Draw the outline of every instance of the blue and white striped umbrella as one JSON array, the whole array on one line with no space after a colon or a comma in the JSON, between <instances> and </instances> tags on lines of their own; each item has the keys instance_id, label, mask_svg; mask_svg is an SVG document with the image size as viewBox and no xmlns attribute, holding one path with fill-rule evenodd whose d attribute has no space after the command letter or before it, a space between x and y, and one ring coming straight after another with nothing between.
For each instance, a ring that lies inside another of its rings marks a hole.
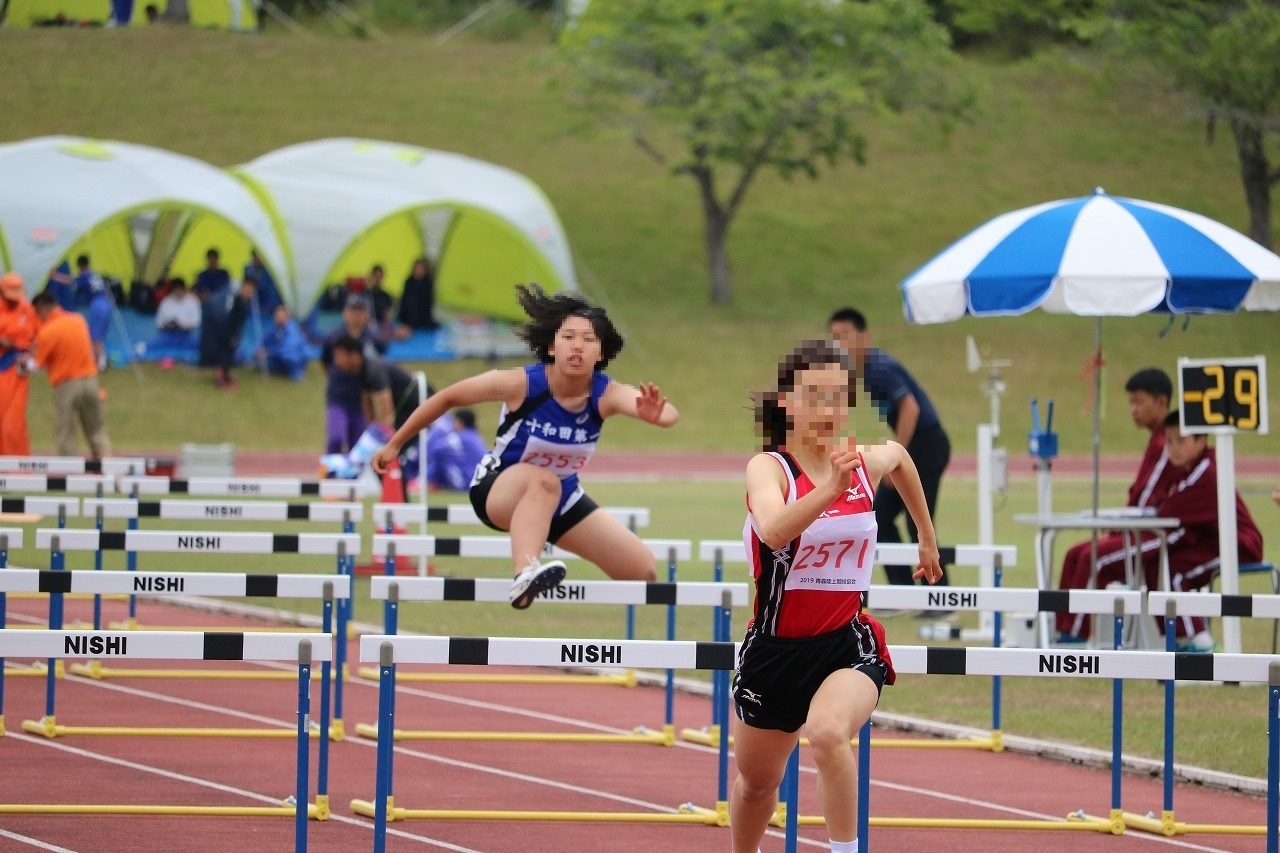
<instances>
[{"instance_id":1,"label":"blue and white striped umbrella","mask_svg":"<svg viewBox=\"0 0 1280 853\"><path fill-rule=\"evenodd\" d=\"M1001 215L963 237L901 282L908 320L921 324L948 322L964 316L1022 315L1035 309L1084 316L1133 316L1148 312L1201 313L1280 310L1280 257L1233 229L1201 215L1156 203L1108 196L1099 188L1089 197L1051 202Z\"/></svg>"}]
</instances>

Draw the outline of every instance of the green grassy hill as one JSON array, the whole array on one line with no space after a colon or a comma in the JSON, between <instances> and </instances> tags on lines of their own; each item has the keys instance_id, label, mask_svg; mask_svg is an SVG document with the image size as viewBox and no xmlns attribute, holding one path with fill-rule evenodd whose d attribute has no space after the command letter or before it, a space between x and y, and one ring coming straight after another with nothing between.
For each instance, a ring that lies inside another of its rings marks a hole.
<instances>
[{"instance_id":1,"label":"green grassy hill","mask_svg":"<svg viewBox=\"0 0 1280 853\"><path fill-rule=\"evenodd\" d=\"M677 432L665 433L630 424L611 429L611 447L740 450L753 445L745 392L769 381L779 354L801 337L820 335L830 309L854 303L870 316L878 341L901 358L935 398L959 448L972 448L975 425L988 414L980 378L964 371L964 336L974 334L989 357L1009 358L1004 426L1015 449L1028 428L1028 397L1056 397L1063 452L1088 451L1087 385L1079 375L1094 346L1092 320L1041 315L914 328L904 321L896 283L964 232L1006 210L1105 188L1108 192L1187 207L1243 229L1245 211L1230 140L1207 146L1192 103L1164 92L1108 83L1085 62L1066 58L1012 65L972 62L981 93L979 117L946 137L917 117L869 125L869 164L842 167L813 182L764 178L754 187L730 237L737 299L730 307L709 308L697 198L689 180L669 177L625 138L595 129L549 82L544 36L493 44L464 35L438 47L427 37L400 35L382 42L320 38L310 42L282 33L243 37L174 27L134 30L0 30L0 50L10 71L0 93L0 140L66 133L154 144L228 167L289 143L330 136L359 135L460 152L518 169L537 181L556 206L576 254L584 290L607 306L629 339L612 372L626 381L658 381L685 415ZM144 388L122 370L107 376L115 443L121 447L153 447L156 434L196 441L232 441L243 447L307 448L319 444L320 381L246 388L233 400L185 374L152 374ZM1151 363L1173 372L1176 357L1276 354L1275 316L1200 317L1159 337L1166 320L1150 317L1105 320L1104 451L1127 452L1137 446L1120 388L1128 372ZM1237 443L1241 454L1276 453L1280 438L1248 436ZM437 384L478 369L478 364L429 365ZM32 401L33 428L47 415L47 391L37 388ZM175 414L174 393L192 401L189 413ZM37 447L51 449L48 431L36 431Z\"/></svg>"}]
</instances>

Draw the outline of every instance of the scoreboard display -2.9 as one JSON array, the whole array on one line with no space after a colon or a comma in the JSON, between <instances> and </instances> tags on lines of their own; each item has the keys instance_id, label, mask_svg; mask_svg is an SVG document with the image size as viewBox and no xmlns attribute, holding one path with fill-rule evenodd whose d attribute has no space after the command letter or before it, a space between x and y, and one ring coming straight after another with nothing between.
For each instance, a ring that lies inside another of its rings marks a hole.
<instances>
[{"instance_id":1,"label":"scoreboard display -2.9","mask_svg":"<svg viewBox=\"0 0 1280 853\"><path fill-rule=\"evenodd\" d=\"M1192 359L1182 358L1178 359L1179 377L1179 392L1176 404L1180 407L1182 432L1190 434L1234 432L1251 432L1266 434L1268 430L1265 356L1244 358Z\"/></svg>"}]
</instances>

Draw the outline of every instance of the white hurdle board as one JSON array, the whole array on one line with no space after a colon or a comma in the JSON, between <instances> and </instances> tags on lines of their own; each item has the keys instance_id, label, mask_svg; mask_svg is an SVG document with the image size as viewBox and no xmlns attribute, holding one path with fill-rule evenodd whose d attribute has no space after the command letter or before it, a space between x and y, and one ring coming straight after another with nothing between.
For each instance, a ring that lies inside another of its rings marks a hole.
<instances>
[{"instance_id":1,"label":"white hurdle board","mask_svg":"<svg viewBox=\"0 0 1280 853\"><path fill-rule=\"evenodd\" d=\"M482 523L472 506L468 504L450 504L444 507L402 503L374 503L371 516L374 522L383 527L390 525L402 526L413 525L421 526L433 521L456 525L478 525ZM630 529L648 528L650 522L650 510L643 507L602 507Z\"/></svg>"},{"instance_id":2,"label":"white hurdle board","mask_svg":"<svg viewBox=\"0 0 1280 853\"><path fill-rule=\"evenodd\" d=\"M1150 591L1147 596L1150 616L1164 618L1167 602L1174 602L1178 616L1220 617L1224 616L1253 617L1280 619L1280 595L1270 594L1247 595L1243 594L1221 594L1202 591L1182 592Z\"/></svg>"},{"instance_id":3,"label":"white hurdle board","mask_svg":"<svg viewBox=\"0 0 1280 853\"><path fill-rule=\"evenodd\" d=\"M375 557L388 557L393 547L396 556L449 556L495 558L511 558L510 538L500 536L478 536L444 537L402 534L374 534L371 553ZM641 540L656 560L669 560L673 555L676 560L685 561L691 559L692 545L691 540L657 539ZM577 559L577 555L548 543L541 556L550 558Z\"/></svg>"},{"instance_id":4,"label":"white hurdle board","mask_svg":"<svg viewBox=\"0 0 1280 853\"><path fill-rule=\"evenodd\" d=\"M155 531L100 531L94 530L37 528L36 533L36 548L52 551L56 538L58 550L72 551L122 550L132 552L258 554L275 553L294 553L311 555L356 556L361 552L359 534L333 533L277 534L266 532Z\"/></svg>"},{"instance_id":5,"label":"white hurdle board","mask_svg":"<svg viewBox=\"0 0 1280 853\"><path fill-rule=\"evenodd\" d=\"M127 658L169 660L200 660L295 661L299 660L299 645L304 641L310 644L312 661L333 661L332 634L309 633L125 631L23 630L0 633L0 657L27 658Z\"/></svg>"},{"instance_id":6,"label":"white hurdle board","mask_svg":"<svg viewBox=\"0 0 1280 853\"><path fill-rule=\"evenodd\" d=\"M41 474L0 474L0 493L13 493L42 494L52 491L61 491L73 494L97 494L99 487L105 492L113 491L116 487L117 477L113 475L89 474L58 476L52 477Z\"/></svg>"},{"instance_id":7,"label":"white hurdle board","mask_svg":"<svg viewBox=\"0 0 1280 853\"><path fill-rule=\"evenodd\" d=\"M0 592L153 595L184 595L323 599L327 585L334 600L350 598L351 579L344 575L289 574L267 575L235 573L101 571L91 570L58 571L29 569L8 569L0 572Z\"/></svg>"},{"instance_id":8,"label":"white hurdle board","mask_svg":"<svg viewBox=\"0 0 1280 853\"><path fill-rule=\"evenodd\" d=\"M104 518L129 519L152 517L169 520L236 521L281 521L296 520L323 523L358 523L364 520L364 505L360 503L322 501L307 503L289 503L277 501L210 501L171 499L163 499L157 502L145 502L130 498L85 498L82 502L85 517L95 517L100 508Z\"/></svg>"},{"instance_id":9,"label":"white hurdle board","mask_svg":"<svg viewBox=\"0 0 1280 853\"><path fill-rule=\"evenodd\" d=\"M894 667L899 674L1005 676L1268 683L1274 656L1234 654L1175 654L1156 652L1087 650L1083 652L965 647L898 646L893 649ZM733 669L736 661L737 643L587 639L364 635L360 642L360 661L382 663L384 647L393 663L569 667L597 666L602 663L641 668L700 669Z\"/></svg>"},{"instance_id":10,"label":"white hurdle board","mask_svg":"<svg viewBox=\"0 0 1280 853\"><path fill-rule=\"evenodd\" d=\"M90 464L83 457L46 457L34 456L28 457L0 456L0 471L38 474L73 475L90 473ZM109 457L101 460L96 466L103 475L131 475L146 471L147 460L143 458Z\"/></svg>"},{"instance_id":11,"label":"white hurdle board","mask_svg":"<svg viewBox=\"0 0 1280 853\"><path fill-rule=\"evenodd\" d=\"M566 580L552 590L545 591L539 596L540 600L580 604L624 604L629 605L668 604L680 606L722 606L726 591L730 596L730 606L741 607L748 603L748 590L746 584L705 582L651 583L640 581L572 581ZM377 575L370 577L370 597L375 600L388 600L391 585L396 584L398 601L442 601L509 602L510 580L500 578L462 579L434 577L395 577Z\"/></svg>"},{"instance_id":12,"label":"white hurdle board","mask_svg":"<svg viewBox=\"0 0 1280 853\"><path fill-rule=\"evenodd\" d=\"M6 497L0 498L0 509L5 512L22 513L51 516L80 517L80 497L54 497L32 496L30 497Z\"/></svg>"}]
</instances>

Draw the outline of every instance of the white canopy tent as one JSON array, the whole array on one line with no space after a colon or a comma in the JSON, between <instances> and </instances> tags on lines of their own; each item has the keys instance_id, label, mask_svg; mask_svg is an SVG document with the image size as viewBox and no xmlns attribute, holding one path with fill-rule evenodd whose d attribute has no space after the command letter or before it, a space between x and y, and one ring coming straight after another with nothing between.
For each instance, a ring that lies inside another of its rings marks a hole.
<instances>
[{"instance_id":1,"label":"white canopy tent","mask_svg":"<svg viewBox=\"0 0 1280 853\"><path fill-rule=\"evenodd\" d=\"M190 276L201 268L208 248L219 248L224 266L234 274L254 246L288 302L293 295L286 251L270 214L243 184L223 170L193 158L150 147L121 142L50 136L0 146L0 268L21 273L31 294L41 289L52 267L82 251L91 255L96 271L129 281L139 278L150 281L165 273Z\"/></svg>"},{"instance_id":2,"label":"white canopy tent","mask_svg":"<svg viewBox=\"0 0 1280 853\"><path fill-rule=\"evenodd\" d=\"M512 170L461 155L393 143L347 138L332 138L285 147L232 170L269 203L287 233L293 260L299 311L306 312L326 286L367 274L373 263L384 265L389 290L396 293L414 258L427 255L436 267L436 303L449 308L514 321L525 319L513 292L517 282L538 282L549 292L577 288L569 245L552 205L534 182Z\"/></svg>"}]
</instances>

